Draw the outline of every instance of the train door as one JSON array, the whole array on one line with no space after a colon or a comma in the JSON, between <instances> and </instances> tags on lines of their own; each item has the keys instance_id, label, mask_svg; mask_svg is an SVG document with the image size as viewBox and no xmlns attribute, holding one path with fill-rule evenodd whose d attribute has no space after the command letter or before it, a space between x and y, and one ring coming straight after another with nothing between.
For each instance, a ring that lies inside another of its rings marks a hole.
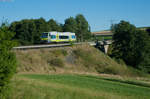
<instances>
[{"instance_id":1,"label":"train door","mask_svg":"<svg viewBox=\"0 0 150 99\"><path fill-rule=\"evenodd\" d=\"M50 43L51 39L50 37L50 33L48 33L48 43Z\"/></svg>"}]
</instances>

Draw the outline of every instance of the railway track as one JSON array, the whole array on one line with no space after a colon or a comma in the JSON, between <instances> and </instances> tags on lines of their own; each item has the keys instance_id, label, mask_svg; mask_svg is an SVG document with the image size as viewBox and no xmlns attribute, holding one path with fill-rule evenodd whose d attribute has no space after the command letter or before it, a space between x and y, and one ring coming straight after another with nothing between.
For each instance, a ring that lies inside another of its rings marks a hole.
<instances>
[{"instance_id":1,"label":"railway track","mask_svg":"<svg viewBox=\"0 0 150 99\"><path fill-rule=\"evenodd\" d=\"M13 50L19 50L32 49L38 49L45 48L49 48L62 47L70 46L73 44L67 43L63 44L51 44L41 45L37 45L23 46L13 47ZM97 45L93 42L86 42L87 43L92 46ZM85 44L85 42L80 42L81 43L72 43L75 45Z\"/></svg>"}]
</instances>

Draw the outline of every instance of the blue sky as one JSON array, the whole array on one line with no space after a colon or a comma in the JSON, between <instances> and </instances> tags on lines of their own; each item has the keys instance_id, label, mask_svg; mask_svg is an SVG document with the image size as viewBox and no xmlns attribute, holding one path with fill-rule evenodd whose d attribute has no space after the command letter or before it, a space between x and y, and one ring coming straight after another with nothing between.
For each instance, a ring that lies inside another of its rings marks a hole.
<instances>
[{"instance_id":1,"label":"blue sky","mask_svg":"<svg viewBox=\"0 0 150 99\"><path fill-rule=\"evenodd\" d=\"M48 20L52 18L56 20L56 21L63 24L65 19L71 16L75 17L78 14L82 14L85 16L91 27L92 31L96 31L109 29L111 23L117 23L121 20L125 20L137 26L137 27L150 26L150 12L149 14L150 8L150 0L0 0L0 22L3 18L9 20L9 22L17 21L23 19L39 18L42 17Z\"/></svg>"}]
</instances>

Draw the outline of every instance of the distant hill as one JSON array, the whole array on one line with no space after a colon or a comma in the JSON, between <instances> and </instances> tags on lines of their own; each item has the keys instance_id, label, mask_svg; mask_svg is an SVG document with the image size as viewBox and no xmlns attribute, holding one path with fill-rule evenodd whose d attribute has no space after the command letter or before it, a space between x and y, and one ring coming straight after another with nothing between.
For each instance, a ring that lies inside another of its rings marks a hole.
<instances>
[{"instance_id":1,"label":"distant hill","mask_svg":"<svg viewBox=\"0 0 150 99\"><path fill-rule=\"evenodd\" d=\"M137 29L144 30L148 29L149 28L150 28L150 27L141 27L137 27Z\"/></svg>"},{"instance_id":2,"label":"distant hill","mask_svg":"<svg viewBox=\"0 0 150 99\"><path fill-rule=\"evenodd\" d=\"M112 35L112 32L109 30L104 30L102 31L92 32L92 34L97 35Z\"/></svg>"},{"instance_id":3,"label":"distant hill","mask_svg":"<svg viewBox=\"0 0 150 99\"><path fill-rule=\"evenodd\" d=\"M92 34L97 35L113 35L111 31L112 30L104 30L100 31L92 32ZM143 30L147 30L146 29L150 28L150 27L137 27L137 29Z\"/></svg>"}]
</instances>

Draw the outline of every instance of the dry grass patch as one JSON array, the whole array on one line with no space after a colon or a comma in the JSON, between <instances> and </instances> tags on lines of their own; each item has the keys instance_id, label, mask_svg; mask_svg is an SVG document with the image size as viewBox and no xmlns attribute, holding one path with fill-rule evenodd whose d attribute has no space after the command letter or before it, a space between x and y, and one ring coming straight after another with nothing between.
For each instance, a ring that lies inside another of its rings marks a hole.
<instances>
[{"instance_id":1,"label":"dry grass patch","mask_svg":"<svg viewBox=\"0 0 150 99\"><path fill-rule=\"evenodd\" d=\"M78 72L78 73L82 72L99 73L103 73L116 75L127 76L143 76L143 74L137 70L131 69L133 68L129 68L124 64L120 64L115 61L108 56L97 49L88 45L89 44L84 44L82 45L75 45L70 47L62 48L41 49L33 50L28 50L14 51L16 52L19 65L18 68L18 72L25 72L44 73L63 72Z\"/></svg>"}]
</instances>

